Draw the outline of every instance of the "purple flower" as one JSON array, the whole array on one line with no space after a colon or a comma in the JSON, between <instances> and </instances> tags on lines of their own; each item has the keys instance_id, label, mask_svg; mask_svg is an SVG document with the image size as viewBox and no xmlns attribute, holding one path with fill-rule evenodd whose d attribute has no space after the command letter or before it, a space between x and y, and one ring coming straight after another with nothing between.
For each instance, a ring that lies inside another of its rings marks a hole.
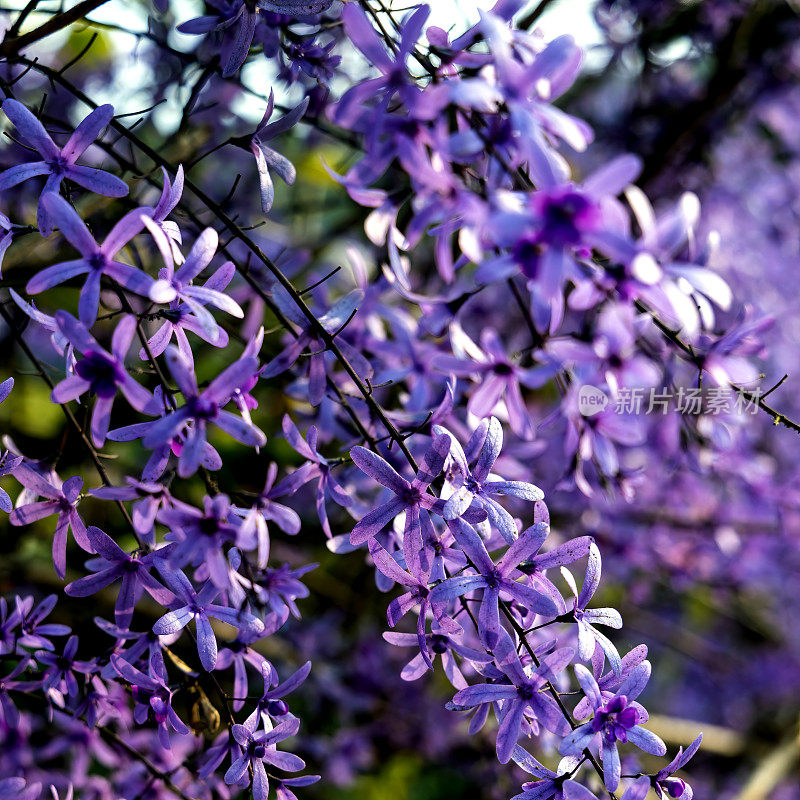
<instances>
[{"instance_id":1,"label":"purple flower","mask_svg":"<svg viewBox=\"0 0 800 800\"><path fill-rule=\"evenodd\" d=\"M495 500L489 495L512 496L535 503L545 498L542 490L530 483L519 481L504 481L490 474L493 466L502 449L503 433L501 423L494 417L482 421L473 433L466 447L476 465L470 470L467 455L452 435L450 454L453 464L448 474L449 483L456 486L444 505L443 515L446 520L453 520L461 516L473 502L485 510L490 521L510 545L517 537L517 526L510 514ZM435 425L432 429L435 434L448 433L445 428Z\"/></svg>"},{"instance_id":2,"label":"purple flower","mask_svg":"<svg viewBox=\"0 0 800 800\"><path fill-rule=\"evenodd\" d=\"M269 787L268 779L264 765L264 761L283 770L293 772L303 769L306 764L298 757L289 753L278 751L275 746L279 742L297 733L300 723L298 719L292 718L283 721L268 732L262 730L256 731L243 725L234 725L232 729L233 736L242 749L242 755L235 760L225 774L224 779L227 784L232 785L239 783L249 768L252 774L252 792L253 800L267 800Z\"/></svg>"},{"instance_id":3,"label":"purple flower","mask_svg":"<svg viewBox=\"0 0 800 800\"><path fill-rule=\"evenodd\" d=\"M426 635L425 650L433 664L437 655L441 655L443 669L448 679L456 689L466 688L467 683L462 674L455 656L457 655L470 662L477 664L492 662L492 656L464 644L462 636L450 635L434 629L432 632ZM401 678L406 681L414 681L421 677L428 669L423 653L419 652L405 665L401 672ZM411 634L390 631L383 634L383 638L392 645L402 647L419 647L418 636Z\"/></svg>"},{"instance_id":4,"label":"purple flower","mask_svg":"<svg viewBox=\"0 0 800 800\"><path fill-rule=\"evenodd\" d=\"M196 472L205 455L206 431L209 423L213 423L238 441L254 447L264 446L266 438L258 428L233 414L223 410L237 388L251 379L258 369L258 361L254 356L245 355L229 366L203 390L199 391L193 367L176 347L170 345L166 352L166 359L175 380L186 401L185 405L150 425L143 441L144 447L153 448L170 443L186 428L178 465L178 474L185 478Z\"/></svg>"},{"instance_id":5,"label":"purple flower","mask_svg":"<svg viewBox=\"0 0 800 800\"><path fill-rule=\"evenodd\" d=\"M61 655L47 650L37 651L35 655L36 660L45 666L42 678L43 689L49 693L54 690L60 693L75 697L80 690L74 672L88 674L95 671L96 667L93 662L83 662L75 660L78 644L78 637L74 634L68 640Z\"/></svg>"},{"instance_id":6,"label":"purple flower","mask_svg":"<svg viewBox=\"0 0 800 800\"><path fill-rule=\"evenodd\" d=\"M245 314L238 304L223 292L205 285L200 287L191 283L209 264L215 255L218 244L218 235L213 228L206 228L199 236L186 259L176 271L171 247L167 238L155 222L145 215L143 220L157 242L166 266L159 273L159 278L152 286L149 297L157 303L174 303L179 300L192 314L203 330L206 340L212 342L219 340L219 327L205 305L211 305L241 319ZM233 265L229 262L219 268L224 276L233 273Z\"/></svg>"},{"instance_id":7,"label":"purple flower","mask_svg":"<svg viewBox=\"0 0 800 800\"><path fill-rule=\"evenodd\" d=\"M264 624L252 614L212 603L219 593L219 589L210 582L206 583L198 593L182 571L173 569L164 561L157 560L156 565L164 581L176 597L175 608L160 618L153 626L153 631L160 636L174 634L181 630L191 621L195 621L198 652L202 666L208 671L212 671L215 667L217 659L217 642L209 618L213 617L236 628L254 632L263 631Z\"/></svg>"},{"instance_id":8,"label":"purple flower","mask_svg":"<svg viewBox=\"0 0 800 800\"><path fill-rule=\"evenodd\" d=\"M356 4L345 4L342 16L348 38L381 74L377 77L366 80L349 89L340 100L334 111L334 121L346 127L352 127L364 112L364 108L372 101L378 99L377 110L370 117L375 120L382 120L382 113L397 94L407 107L413 107L420 91L412 80L406 63L415 47L430 13L429 7L425 4L413 10L401 23L399 47L390 53L385 47L377 32L369 22L364 11Z\"/></svg>"},{"instance_id":9,"label":"purple flower","mask_svg":"<svg viewBox=\"0 0 800 800\"><path fill-rule=\"evenodd\" d=\"M467 405L468 412L480 418L488 417L493 413L500 402L504 400L510 426L517 435L525 439L533 439L534 429L521 393L520 384L533 388L542 386L553 372L548 368L523 369L510 360L496 331L487 327L480 335L481 349L466 339L465 333L460 335L470 349L464 357L440 355L435 358L434 365L441 371L463 377L481 376L481 383L471 396ZM453 346L461 344L458 340Z\"/></svg>"},{"instance_id":10,"label":"purple flower","mask_svg":"<svg viewBox=\"0 0 800 800\"><path fill-rule=\"evenodd\" d=\"M132 315L125 315L117 324L112 339L111 352L103 350L85 326L66 311L58 310L55 317L59 329L76 350L83 354L83 358L76 362L73 374L56 385L51 394L52 403L65 403L75 399L87 392L96 397L90 425L93 444L101 448L107 436L114 399L118 388L132 407L143 413L154 415L159 413L159 404L155 397L130 377L125 368L125 359L136 329L136 318Z\"/></svg>"},{"instance_id":11,"label":"purple flower","mask_svg":"<svg viewBox=\"0 0 800 800\"><path fill-rule=\"evenodd\" d=\"M283 416L282 427L285 436L290 446L309 462L289 476L286 481L293 491L304 483L317 479L316 506L318 516L323 529L327 537L332 537L326 506L326 500L331 499L342 507L350 507L353 503L353 499L334 477L329 462L318 450L318 432L316 426L310 426L304 439L288 414Z\"/></svg>"},{"instance_id":12,"label":"purple flower","mask_svg":"<svg viewBox=\"0 0 800 800\"><path fill-rule=\"evenodd\" d=\"M531 672L523 667L510 638L507 636L498 641L501 645L495 654L497 663L510 681L510 685L485 683L472 685L456 693L453 699L454 705L470 708L481 704L500 701L502 705L501 719L496 742L497 756L501 763L506 763L510 760L528 709L535 721L557 735L563 736L570 731L569 724L559 708L552 699L541 692L548 682L555 681L556 675L570 663L575 653L571 648L561 648L543 658L540 665Z\"/></svg>"},{"instance_id":13,"label":"purple flower","mask_svg":"<svg viewBox=\"0 0 800 800\"><path fill-rule=\"evenodd\" d=\"M268 564L270 544L268 522L273 520L286 534L295 535L300 531L301 521L297 512L285 505L276 502L277 498L294 493L300 485L299 481L291 475L275 485L278 467L273 461L269 467L264 488L249 510L234 509L235 513L244 517L242 524L242 536L251 539L256 539L258 550L258 567L263 570Z\"/></svg>"},{"instance_id":14,"label":"purple flower","mask_svg":"<svg viewBox=\"0 0 800 800\"><path fill-rule=\"evenodd\" d=\"M143 725L152 711L157 725L159 742L166 749L170 749L169 727L182 735L188 735L191 731L182 721L172 707L171 702L173 693L166 685L162 679L146 675L118 655L111 655L111 663L116 672L131 685L133 697L136 704L134 711L134 718L139 725Z\"/></svg>"},{"instance_id":15,"label":"purple flower","mask_svg":"<svg viewBox=\"0 0 800 800\"><path fill-rule=\"evenodd\" d=\"M82 258L56 264L38 272L27 284L26 291L30 294L37 294L79 275L87 275L79 300L79 317L81 322L89 326L93 325L97 318L100 299L101 279L105 274L122 287L134 293L147 297L154 283L152 278L137 268L116 260L116 255L143 227L143 209L131 210L112 228L102 245L98 245L88 228L68 202L52 191L42 195L41 202L50 218L64 236L81 254Z\"/></svg>"},{"instance_id":16,"label":"purple flower","mask_svg":"<svg viewBox=\"0 0 800 800\"><path fill-rule=\"evenodd\" d=\"M305 573L316 568L318 564L308 564L293 570L287 563L278 567L270 567L257 571L251 581L242 578L242 585L253 590L258 601L271 612L264 620L268 634L273 633L285 623L290 613L298 620L301 616L295 599L309 597L309 590L300 579Z\"/></svg>"},{"instance_id":17,"label":"purple flower","mask_svg":"<svg viewBox=\"0 0 800 800\"><path fill-rule=\"evenodd\" d=\"M282 698L291 693L306 680L311 670L311 661L307 662L282 683L277 683L277 676L270 664L266 661L262 663L263 692L257 703L256 707L243 724L249 729L254 730L258 727L259 719L262 723L265 731L269 731L273 725L271 718L281 720L289 714L289 707Z\"/></svg>"},{"instance_id":18,"label":"purple flower","mask_svg":"<svg viewBox=\"0 0 800 800\"><path fill-rule=\"evenodd\" d=\"M22 598L17 595L14 599L14 610L8 615L6 600L0 597L0 655L5 655L15 651L19 654L26 652L22 648L37 648L52 651L55 647L48 637L69 635L70 631L68 626L55 623L45 623L44 619L50 614L57 602L57 596L53 594L44 598L34 609L34 598L30 596ZM19 626L19 633L15 630Z\"/></svg>"},{"instance_id":19,"label":"purple flower","mask_svg":"<svg viewBox=\"0 0 800 800\"><path fill-rule=\"evenodd\" d=\"M87 552L94 552L84 524L77 510L77 506L83 482L79 476L73 476L62 483L55 476L52 483L25 462L16 467L13 474L18 481L35 496L43 496L45 500L27 503L13 510L9 517L11 523L18 526L26 525L54 514L58 515L52 549L54 565L58 576L63 579L66 571L66 556L67 534L70 529L77 544Z\"/></svg>"},{"instance_id":20,"label":"purple flower","mask_svg":"<svg viewBox=\"0 0 800 800\"><path fill-rule=\"evenodd\" d=\"M100 134L114 116L114 108L110 105L102 105L95 109L81 122L62 149L58 148L37 118L22 103L8 97L2 104L3 111L15 126L24 144L34 148L44 160L14 166L0 173L0 193L32 177L47 175L47 180L40 199L37 216L38 227L43 236L49 236L53 229L54 220L43 200L48 193L57 193L63 179L66 178L95 193L112 197L121 197L129 193L127 184L109 173L99 169L77 165L76 161Z\"/></svg>"},{"instance_id":21,"label":"purple flower","mask_svg":"<svg viewBox=\"0 0 800 800\"><path fill-rule=\"evenodd\" d=\"M440 508L443 503L427 491L430 484L442 471L451 443L451 437L446 434L436 436L426 452L416 476L410 483L396 472L382 457L363 447L358 446L351 449L350 454L356 466L379 483L393 492L394 497L366 514L351 531L350 541L353 546L358 546L378 535L386 525L401 513L405 513L405 522L403 538L403 551L406 565L416 578L422 577L422 564L423 540L420 520L422 515L426 515L437 503Z\"/></svg>"},{"instance_id":22,"label":"purple flower","mask_svg":"<svg viewBox=\"0 0 800 800\"><path fill-rule=\"evenodd\" d=\"M307 775L294 778L288 778L276 779L273 783L276 793L277 800L297 800L297 797L289 787L304 787L310 785L319 781L321 776L317 775Z\"/></svg>"},{"instance_id":23,"label":"purple flower","mask_svg":"<svg viewBox=\"0 0 800 800\"><path fill-rule=\"evenodd\" d=\"M276 172L289 187L294 183L296 176L295 168L289 160L264 143L290 130L303 116L308 107L310 100L307 96L301 103L277 121L268 123L274 109L274 93L271 89L266 111L251 138L247 142L247 137L241 137L232 141L249 148L255 157L259 178L262 211L266 214L270 211L274 202L274 186L270 174L270 168Z\"/></svg>"},{"instance_id":24,"label":"purple flower","mask_svg":"<svg viewBox=\"0 0 800 800\"><path fill-rule=\"evenodd\" d=\"M170 183L169 176L166 170L162 166L163 182L162 193L150 216L166 238L174 262L180 264L184 260L180 248L182 241L181 231L177 223L166 219L179 203L183 192L184 180L184 171L182 165L178 165L174 183Z\"/></svg>"},{"instance_id":25,"label":"purple flower","mask_svg":"<svg viewBox=\"0 0 800 800\"><path fill-rule=\"evenodd\" d=\"M249 551L255 544L254 537L242 534L242 524L238 516L233 514L228 496L222 494L204 497L202 510L183 502L175 500L157 514L158 521L169 528L168 541L172 542L168 555L160 556L174 567L183 567L190 564L194 566L204 565L211 580L220 592L230 585L224 551L226 545L235 544Z\"/></svg>"},{"instance_id":26,"label":"purple flower","mask_svg":"<svg viewBox=\"0 0 800 800\"><path fill-rule=\"evenodd\" d=\"M159 509L166 507L171 501L169 489L161 483L140 481L130 477L126 477L127 486L105 486L91 489L89 495L105 500L124 501L134 501L132 507L132 519L135 532L145 541L150 544L154 543L153 526Z\"/></svg>"},{"instance_id":27,"label":"purple flower","mask_svg":"<svg viewBox=\"0 0 800 800\"><path fill-rule=\"evenodd\" d=\"M265 657L250 646L256 639L269 634L269 625L263 633L241 633L218 653L217 669L225 670L233 666L234 673L232 706L234 711L238 711L243 708L247 698L249 684L245 665L250 664L259 674L264 675L263 669L272 670L271 666Z\"/></svg>"},{"instance_id":28,"label":"purple flower","mask_svg":"<svg viewBox=\"0 0 800 800\"><path fill-rule=\"evenodd\" d=\"M537 778L537 780L524 783L522 787L524 792L514 796L511 800L564 800L565 795L562 790L566 777L574 768L571 762L578 759L563 759L558 766L558 771L554 771L544 766L519 745L516 745L512 753L512 758L515 764L523 770Z\"/></svg>"},{"instance_id":29,"label":"purple flower","mask_svg":"<svg viewBox=\"0 0 800 800\"><path fill-rule=\"evenodd\" d=\"M526 530L508 549L496 564L491 559L481 538L474 529L461 519L457 519L449 524L457 542L479 574L453 577L437 585L432 591L431 601L445 603L474 590L483 589L483 596L478 616L479 631L483 642L491 651L505 634L499 620L499 607L500 595L508 596L534 613L551 618L558 614L558 606L551 597L549 586L532 585L512 579L519 565L538 551L549 532L549 526L543 523L537 523Z\"/></svg>"},{"instance_id":30,"label":"purple flower","mask_svg":"<svg viewBox=\"0 0 800 800\"><path fill-rule=\"evenodd\" d=\"M443 615L441 605L433 600L427 582L427 576L420 578L402 569L394 559L373 537L369 542L369 551L377 569L388 578L406 588L407 592L391 601L387 610L387 619L390 626L394 627L400 619L415 607L419 605L416 638L427 669L433 669L432 662L428 651L426 633L426 617L428 610L432 611L440 629L448 633L461 634L461 627L456 623Z\"/></svg>"},{"instance_id":31,"label":"purple flower","mask_svg":"<svg viewBox=\"0 0 800 800\"><path fill-rule=\"evenodd\" d=\"M630 800L645 800L647 792L652 787L660 797L674 798L676 800L693 800L693 792L692 787L680 778L674 777L674 773L683 768L692 758L699 748L702 740L701 732L684 752L682 746L673 760L653 777L643 776L636 781L630 789L631 795ZM634 793L634 787L638 787L638 794Z\"/></svg>"},{"instance_id":32,"label":"purple flower","mask_svg":"<svg viewBox=\"0 0 800 800\"><path fill-rule=\"evenodd\" d=\"M25 779L21 777L0 778L0 800L36 800L39 796L41 792L41 783L26 783Z\"/></svg>"},{"instance_id":33,"label":"purple flower","mask_svg":"<svg viewBox=\"0 0 800 800\"><path fill-rule=\"evenodd\" d=\"M326 346L282 287L275 285L272 292L272 299L284 315L302 331L298 336L290 341L284 350L261 369L260 376L266 378L277 376L292 366L307 348L310 352L308 374L308 399L313 406L319 405L325 394L327 386ZM354 317L363 298L362 290L354 290L340 299L325 313L318 317L319 323L329 334L334 335ZM341 338L336 341L341 351L359 375L366 379L372 375L371 366L361 352Z\"/></svg>"},{"instance_id":34,"label":"purple flower","mask_svg":"<svg viewBox=\"0 0 800 800\"><path fill-rule=\"evenodd\" d=\"M611 792L616 791L621 775L621 769L617 742L630 742L646 752L662 757L666 751L665 743L654 734L640 727L639 723L647 719L646 713L640 705L632 703L645 688L650 676L650 664L645 661L634 669L615 694L603 693L591 673L582 664L575 665L575 674L594 712L594 718L570 732L564 739L559 747L559 753L568 756L581 754L599 735L606 789Z\"/></svg>"},{"instance_id":35,"label":"purple flower","mask_svg":"<svg viewBox=\"0 0 800 800\"><path fill-rule=\"evenodd\" d=\"M17 468L22 461L22 457L13 455L8 451L0 452L0 478L10 474ZM14 385L14 378L8 378L0 384L0 403L7 399ZM0 486L0 510L7 512L11 512L12 508L12 503L10 497L4 489Z\"/></svg>"},{"instance_id":36,"label":"purple flower","mask_svg":"<svg viewBox=\"0 0 800 800\"><path fill-rule=\"evenodd\" d=\"M75 597L86 597L94 594L117 580L122 580L115 606L115 616L117 624L124 628L130 624L135 606L145 589L159 603L166 606L172 599L172 593L165 589L150 573L156 553L142 555L126 553L106 534L97 527L89 526L87 532L90 543L100 558L91 560L87 564L96 574L79 579L67 585L64 590L67 595Z\"/></svg>"},{"instance_id":37,"label":"purple flower","mask_svg":"<svg viewBox=\"0 0 800 800\"><path fill-rule=\"evenodd\" d=\"M622 626L622 617L616 609L610 608L586 609L600 582L601 570L601 556L596 544L592 541L589 547L589 558L583 585L579 595L572 574L562 569L562 574L569 584L574 596L574 606L570 614L578 625L578 651L580 658L586 661L591 659L598 644L606 656L615 674L619 675L622 669L622 661L614 644L594 626L600 624L619 630Z\"/></svg>"}]
</instances>

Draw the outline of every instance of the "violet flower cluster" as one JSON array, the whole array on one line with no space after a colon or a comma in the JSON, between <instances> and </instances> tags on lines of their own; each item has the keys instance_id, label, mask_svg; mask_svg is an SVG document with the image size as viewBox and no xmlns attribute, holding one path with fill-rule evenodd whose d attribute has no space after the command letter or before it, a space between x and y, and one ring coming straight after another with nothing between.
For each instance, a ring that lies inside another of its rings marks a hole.
<instances>
[{"instance_id":1,"label":"violet flower cluster","mask_svg":"<svg viewBox=\"0 0 800 800\"><path fill-rule=\"evenodd\" d=\"M739 445L742 463L753 455L748 415L712 406L712 388L790 428L795 423L763 402L758 358L772 321L753 312L713 267L719 237L703 228L699 199L690 191L654 204L636 184L649 164L617 147L610 158L590 126L563 106L581 74L583 53L569 35L549 40L516 24L523 2L500 0L463 32L433 26L425 3L396 11L391 3L212 0L205 16L176 20L183 7L158 0L148 46L153 94L176 96L163 118L148 108L135 125L93 96L106 96L72 64L32 58L17 25L3 42L0 84L10 145L0 157L0 256L11 299L1 301L6 330L26 360L0 387L0 402L14 396L14 380L44 380L64 438L46 457L27 438L6 438L0 464L0 506L16 535L46 538L61 596L17 593L0 600L1 796L228 798L240 793L289 800L320 777L306 772L305 725L292 694L318 678L304 652L287 652L286 631L302 628L311 564L307 548L317 527L331 552L367 556L379 591L396 593L388 605L386 643L411 650L399 679L413 682L440 665L454 690L445 707L468 720L470 737L489 730L498 760L532 776L515 799L665 796L691 800L694 791L680 772L701 747L700 736L661 767L667 749L640 701L652 674L646 645L619 652L620 610L596 605L601 575L600 525L629 508L662 511L653 475L701 488L712 466ZM682 394L703 388L696 413L622 411L635 390ZM611 547L605 556L612 575L651 568ZM259 93L249 82L250 68L266 65L275 83ZM327 191L348 209L344 223L326 220ZM334 156L311 167L304 150L321 140ZM90 609L97 630L65 623L80 608ZM173 25L187 43L176 49L166 35ZM586 388L606 404L586 412Z\"/></svg>"}]
</instances>

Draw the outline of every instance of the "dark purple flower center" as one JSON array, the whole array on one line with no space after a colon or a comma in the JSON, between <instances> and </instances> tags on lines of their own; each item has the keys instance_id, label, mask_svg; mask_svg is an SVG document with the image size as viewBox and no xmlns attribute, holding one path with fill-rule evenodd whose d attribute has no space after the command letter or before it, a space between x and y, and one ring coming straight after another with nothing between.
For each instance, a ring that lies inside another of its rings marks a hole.
<instances>
[{"instance_id":1,"label":"dark purple flower center","mask_svg":"<svg viewBox=\"0 0 800 800\"><path fill-rule=\"evenodd\" d=\"M174 324L176 324L180 322L184 315L184 311L179 308L169 309L160 311L159 314L162 318Z\"/></svg>"},{"instance_id":2,"label":"dark purple flower center","mask_svg":"<svg viewBox=\"0 0 800 800\"><path fill-rule=\"evenodd\" d=\"M90 384L90 393L105 399L112 397L116 394L117 386L122 382L123 376L121 369L114 359L104 353L96 351L88 351L76 365L74 372Z\"/></svg>"},{"instance_id":3,"label":"dark purple flower center","mask_svg":"<svg viewBox=\"0 0 800 800\"><path fill-rule=\"evenodd\" d=\"M192 417L196 419L214 419L217 415L219 409L217 404L200 396L190 399L189 405Z\"/></svg>"},{"instance_id":4,"label":"dark purple flower center","mask_svg":"<svg viewBox=\"0 0 800 800\"><path fill-rule=\"evenodd\" d=\"M484 576L487 584L487 588L496 589L500 585L501 579L501 575L495 570L493 570Z\"/></svg>"},{"instance_id":5,"label":"dark purple flower center","mask_svg":"<svg viewBox=\"0 0 800 800\"><path fill-rule=\"evenodd\" d=\"M199 522L197 527L198 527L199 532L207 536L212 536L219 532L219 522L217 519L210 517L204 517Z\"/></svg>"},{"instance_id":6,"label":"dark purple flower center","mask_svg":"<svg viewBox=\"0 0 800 800\"><path fill-rule=\"evenodd\" d=\"M598 224L600 216L598 207L582 194L571 190L566 190L540 198L538 210L542 218L543 229L539 234L539 241L556 246L574 246L580 243L583 233L592 229Z\"/></svg>"},{"instance_id":7,"label":"dark purple flower center","mask_svg":"<svg viewBox=\"0 0 800 800\"><path fill-rule=\"evenodd\" d=\"M628 705L627 696L619 695L612 698L596 713L592 723L592 731L597 732L602 732L604 738L609 745L616 741L627 742L627 731L637 726L639 714L634 707Z\"/></svg>"},{"instance_id":8,"label":"dark purple flower center","mask_svg":"<svg viewBox=\"0 0 800 800\"><path fill-rule=\"evenodd\" d=\"M106 256L100 252L96 252L87 257L87 261L92 269L97 270L102 270L106 267L108 262Z\"/></svg>"},{"instance_id":9,"label":"dark purple flower center","mask_svg":"<svg viewBox=\"0 0 800 800\"><path fill-rule=\"evenodd\" d=\"M502 363L497 363L493 366L493 370L496 375L500 376L507 377L513 374L514 370L510 364L504 362Z\"/></svg>"},{"instance_id":10,"label":"dark purple flower center","mask_svg":"<svg viewBox=\"0 0 800 800\"><path fill-rule=\"evenodd\" d=\"M66 158L60 155L50 161L49 164L52 174L56 176L64 175L69 164Z\"/></svg>"},{"instance_id":11,"label":"dark purple flower center","mask_svg":"<svg viewBox=\"0 0 800 800\"><path fill-rule=\"evenodd\" d=\"M526 684L521 686L517 687L518 694L522 699L529 700L534 696L535 691L533 687Z\"/></svg>"},{"instance_id":12,"label":"dark purple flower center","mask_svg":"<svg viewBox=\"0 0 800 800\"><path fill-rule=\"evenodd\" d=\"M449 643L447 637L441 634L435 634L431 636L430 649L435 653L441 655L447 652Z\"/></svg>"},{"instance_id":13,"label":"dark purple flower center","mask_svg":"<svg viewBox=\"0 0 800 800\"><path fill-rule=\"evenodd\" d=\"M538 237L526 237L517 241L512 251L512 256L514 261L520 268L525 276L531 279L535 279L538 274L539 264L542 251L542 247Z\"/></svg>"},{"instance_id":14,"label":"dark purple flower center","mask_svg":"<svg viewBox=\"0 0 800 800\"><path fill-rule=\"evenodd\" d=\"M409 506L418 505L422 498L420 491L415 488L411 487L404 491L401 498L405 504Z\"/></svg>"},{"instance_id":15,"label":"dark purple flower center","mask_svg":"<svg viewBox=\"0 0 800 800\"><path fill-rule=\"evenodd\" d=\"M249 746L249 754L252 758L261 760L265 757L267 750L266 746L264 744L254 741L252 741Z\"/></svg>"}]
</instances>

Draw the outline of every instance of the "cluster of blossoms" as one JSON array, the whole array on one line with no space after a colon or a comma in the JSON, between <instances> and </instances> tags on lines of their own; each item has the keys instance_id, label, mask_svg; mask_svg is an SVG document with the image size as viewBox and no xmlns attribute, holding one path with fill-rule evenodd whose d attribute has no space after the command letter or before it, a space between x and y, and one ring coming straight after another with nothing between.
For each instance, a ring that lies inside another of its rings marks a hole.
<instances>
[{"instance_id":1,"label":"cluster of blossoms","mask_svg":"<svg viewBox=\"0 0 800 800\"><path fill-rule=\"evenodd\" d=\"M303 502L309 495L331 552L368 552L380 591L402 587L387 609L391 629L415 616L410 632L387 631L387 643L416 650L400 678L415 681L440 662L455 692L447 708L470 715L470 735L496 723L496 757L531 774L517 798L583 800L598 796L692 798L692 788L676 774L698 750L700 737L659 770L648 757L667 754L639 701L652 671L644 644L622 655L603 629L623 626L618 610L590 606L600 584L601 556L589 520L611 492L628 501L650 494L651 459L688 481L747 434L736 414L640 418L581 407L581 387L590 386L613 400L630 387L682 387L701 381L751 394L758 388L761 335L771 323L737 306L727 282L710 267L718 237L702 234L699 201L690 191L656 211L636 182L646 164L624 153L580 171L570 161L591 162L592 129L556 105L580 74L583 54L569 35L550 41L512 24L523 3L502 0L459 36L429 24L428 5L399 13L369 3L213 1L208 15L178 22L177 31L195 37L196 50L176 51L154 33L154 56L202 67L174 130L179 139L194 122L212 139L173 162L135 129L57 70L14 51L2 63L2 105L17 162L0 173L0 261L14 286L2 317L63 410L70 439L87 457L85 474L67 474L8 438L0 469L21 487L14 500L0 491L0 505L13 527L33 525L52 536L53 566L68 598L98 597L109 608L94 620L106 638L73 634L65 624L44 622L57 601L18 594L0 607L2 771L13 777L0 791L35 798L43 785L89 797L228 797L245 788L262 800L274 789L281 800L318 779L298 755L276 748L301 728L285 699L310 676L310 662L284 677L266 655L310 592L303 579L313 563L276 564L272 539L316 527ZM303 177L286 154L302 123L349 150L348 167L327 170L354 202L368 242L348 223L344 244L352 280L335 278L327 263L343 254L294 244L273 176L290 186ZM275 119L275 91L255 94L243 80L244 64L264 59L275 68L276 85L305 95ZM257 95L266 112L251 134L233 136L233 99ZM231 168L210 157L221 149L247 160L228 195L215 199ZM41 748L33 705L38 696L58 732ZM551 535L549 505L583 533L573 539ZM134 182L82 163L96 149ZM292 469L271 462L283 439L303 463ZM267 428L277 388L289 409L277 431ZM92 108L57 146L76 99ZM48 106L35 110L45 78L57 88ZM369 63L369 76L348 74L356 52ZM526 739L541 758L561 756L553 770L519 744ZM70 764L62 773L36 766L59 757ZM160 25L172 22L170 3L157 2ZM24 255L34 237L47 263ZM278 233L250 230L266 215Z\"/></svg>"}]
</instances>

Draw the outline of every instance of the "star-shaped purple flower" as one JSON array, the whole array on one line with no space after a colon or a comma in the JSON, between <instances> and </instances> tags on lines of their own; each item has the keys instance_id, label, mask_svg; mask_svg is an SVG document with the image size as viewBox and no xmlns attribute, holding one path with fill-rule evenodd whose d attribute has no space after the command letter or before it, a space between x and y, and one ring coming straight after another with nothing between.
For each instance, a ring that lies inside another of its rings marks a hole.
<instances>
[{"instance_id":1,"label":"star-shaped purple flower","mask_svg":"<svg viewBox=\"0 0 800 800\"><path fill-rule=\"evenodd\" d=\"M40 202L46 210L49 217L65 237L81 254L81 258L56 264L38 272L28 283L26 288L27 294L37 294L79 275L87 276L79 298L79 317L82 323L91 326L96 321L100 299L101 278L105 275L111 278L122 287L136 294L148 297L154 282L152 278L137 268L116 260L118 252L142 230L145 209L136 209L127 213L110 231L102 245L98 244L78 214L66 200L53 192L43 194Z\"/></svg>"},{"instance_id":2,"label":"star-shaped purple flower","mask_svg":"<svg viewBox=\"0 0 800 800\"><path fill-rule=\"evenodd\" d=\"M0 193L30 178L47 175L47 180L41 195L37 215L37 223L42 236L49 236L53 229L53 220L47 207L42 201L47 193L57 193L62 181L66 178L95 193L112 197L122 197L128 193L128 186L124 181L100 169L78 165L76 161L97 138L114 116L114 108L108 104L97 107L80 123L63 148L59 149L38 119L21 103L9 97L2 104L3 111L15 126L23 143L35 149L42 157L42 161L19 164L0 173Z\"/></svg>"},{"instance_id":3,"label":"star-shaped purple flower","mask_svg":"<svg viewBox=\"0 0 800 800\"><path fill-rule=\"evenodd\" d=\"M210 623L210 616L241 630L260 631L264 629L263 622L250 613L212 603L219 593L219 589L210 582L206 583L198 593L182 571L173 569L165 561L157 560L156 565L164 581L176 597L176 608L161 617L153 626L153 631L158 635L167 635L176 633L181 630L191 621L195 621L198 652L202 666L209 672L215 668L217 657L217 642Z\"/></svg>"},{"instance_id":4,"label":"star-shaped purple flower","mask_svg":"<svg viewBox=\"0 0 800 800\"><path fill-rule=\"evenodd\" d=\"M159 413L159 404L155 397L134 380L127 372L124 362L136 329L136 318L131 315L124 316L117 324L112 339L111 352L104 350L89 332L87 328L66 311L57 310L55 317L58 328L65 337L84 356L75 365L73 374L56 385L51 394L53 403L64 403L77 398L87 392L96 397L90 425L92 440L96 447L102 447L108 433L111 411L118 388L132 407L141 412L155 416Z\"/></svg>"}]
</instances>

